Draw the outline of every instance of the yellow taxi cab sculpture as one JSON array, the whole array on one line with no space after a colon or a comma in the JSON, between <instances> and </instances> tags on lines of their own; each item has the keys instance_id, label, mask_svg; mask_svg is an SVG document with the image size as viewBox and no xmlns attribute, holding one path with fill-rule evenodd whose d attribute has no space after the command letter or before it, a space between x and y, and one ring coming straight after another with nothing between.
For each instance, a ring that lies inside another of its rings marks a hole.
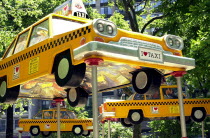
<instances>
[{"instance_id":1,"label":"yellow taxi cab sculpture","mask_svg":"<svg viewBox=\"0 0 210 138\"><path fill-rule=\"evenodd\" d=\"M119 118L122 125L128 127L132 126L134 124L138 124L142 122L143 120L152 119L167 119L176 118L180 116L180 113L178 99L177 94L176 96L175 91L177 91L177 87L176 85L166 86L168 85L162 86L160 86L160 92L156 92L156 93L152 95L148 95L144 94L144 95L136 93L132 95L127 99L129 100L111 100L104 103L99 107L100 114L100 118L101 122L103 122L111 118ZM191 121L187 119L191 119L196 122L202 122L206 117L210 115L210 99L187 99L183 94L184 100L184 113L186 117L186 121Z\"/></svg>"},{"instance_id":2,"label":"yellow taxi cab sculpture","mask_svg":"<svg viewBox=\"0 0 210 138\"><path fill-rule=\"evenodd\" d=\"M39 94L35 95L33 90L26 92L25 86L34 86L33 80L48 78L53 78L57 85L61 87L67 94L63 97L66 97L70 105L75 106L82 101L86 101L92 87L91 82L91 67L86 65L85 60L92 58L101 58L104 62L98 68L98 87L99 91L104 91L125 86L132 85L135 91L142 94L151 92L155 89L159 89L161 78L164 74L169 74L175 71L184 71L193 69L195 66L195 60L191 58L183 57L182 52L184 45L182 38L174 35L165 35L161 37L153 36L120 29L111 21L103 19L99 19L91 20L83 17L88 17L84 6L81 0L70 0L55 9L54 13L48 15L19 33L12 42L4 54L0 63L0 103L6 103L13 102L19 97L36 98L40 98L44 99L45 94ZM53 84L47 84L42 87L48 86ZM26 97L23 93L28 93ZM49 94L52 92L44 92Z\"/></svg>"},{"instance_id":3,"label":"yellow taxi cab sculpture","mask_svg":"<svg viewBox=\"0 0 210 138\"><path fill-rule=\"evenodd\" d=\"M51 135L51 133L57 131L57 110L55 109L50 109L48 110L43 110L36 114L33 118L34 119L20 119L18 123L19 127L19 132L31 132L29 133L33 136L37 136L41 133L42 135L46 137ZM73 134L77 136L81 135L85 136L89 136L92 130L93 130L93 126L92 119L77 119L75 114L74 113L74 112L61 108L60 113L60 123L61 121L60 130L62 132L73 132ZM21 127L21 131L20 129Z\"/></svg>"}]
</instances>

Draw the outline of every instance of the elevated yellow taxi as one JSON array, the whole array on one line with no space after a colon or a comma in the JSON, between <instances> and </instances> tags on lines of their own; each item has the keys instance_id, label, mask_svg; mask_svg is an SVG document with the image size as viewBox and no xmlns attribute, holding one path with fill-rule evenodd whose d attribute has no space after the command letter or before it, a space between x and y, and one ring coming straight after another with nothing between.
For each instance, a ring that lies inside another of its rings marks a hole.
<instances>
[{"instance_id":1,"label":"elevated yellow taxi","mask_svg":"<svg viewBox=\"0 0 210 138\"><path fill-rule=\"evenodd\" d=\"M153 36L120 29L111 21L103 19L90 20L82 17L88 17L86 13L85 8L81 0L72 0L66 2L56 9L54 13L48 15L32 25L25 29L16 36L4 54L0 63L0 103L13 103L19 97L40 98L44 99L45 94L39 94L35 95L33 89L25 89L25 86L38 86L30 82L37 79L46 80L42 78L53 78L57 85L68 93L62 97L67 97L69 104L73 106L77 105L82 101L86 101L89 92L91 92L91 70L90 65L86 67L85 60L92 58L98 58L104 61L102 65L98 68L98 87L99 91L108 90L112 88L118 88L122 86L132 85L137 93L149 93L154 91L154 89L159 89L162 75L169 74L174 71L184 71L193 69L195 66L195 60L191 58L183 57L182 52L184 45L182 38L172 35L165 35L161 37ZM44 92L48 94L54 94L51 92ZM54 85L51 87L58 87ZM62 13L64 15L58 15ZM27 95L23 93L29 93ZM55 93L53 96L56 97Z\"/></svg>"},{"instance_id":2,"label":"elevated yellow taxi","mask_svg":"<svg viewBox=\"0 0 210 138\"><path fill-rule=\"evenodd\" d=\"M164 119L174 117L179 117L180 115L179 105L178 101L178 97L176 95L177 87L178 86L174 85L169 86L165 85L160 87L160 92L156 92L155 94L151 95L143 95L136 93L131 96L128 100L119 100L113 101L113 100L103 103L99 108L101 121L105 121L106 119L113 118L120 118L122 125L130 127L133 124L137 124L141 123L144 119ZM209 102L210 104L210 99L187 99L183 94L184 100L184 113L186 117L186 118L190 118L195 121L199 122L203 121L206 117L210 115L210 109Z\"/></svg>"},{"instance_id":3,"label":"elevated yellow taxi","mask_svg":"<svg viewBox=\"0 0 210 138\"><path fill-rule=\"evenodd\" d=\"M57 110L55 109L51 109L47 110L43 110L41 111L31 119L20 119L18 123L20 132L31 132L29 133L33 136L38 136L41 132L42 134L42 135L46 137L51 135L51 133L57 131ZM85 136L89 136L91 131L93 130L93 126L92 119L77 119L75 114L74 113L74 112L67 110L63 108L63 109L60 110L60 128L61 132L73 132L73 134L77 136L81 135Z\"/></svg>"}]
</instances>

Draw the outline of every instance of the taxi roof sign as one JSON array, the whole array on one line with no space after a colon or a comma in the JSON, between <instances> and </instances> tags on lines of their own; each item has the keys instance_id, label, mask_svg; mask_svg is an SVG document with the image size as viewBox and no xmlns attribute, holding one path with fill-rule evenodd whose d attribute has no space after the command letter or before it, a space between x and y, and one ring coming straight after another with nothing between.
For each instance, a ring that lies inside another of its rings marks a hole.
<instances>
[{"instance_id":1,"label":"taxi roof sign","mask_svg":"<svg viewBox=\"0 0 210 138\"><path fill-rule=\"evenodd\" d=\"M89 18L87 14L87 12L83 3L82 0L69 0L65 2L59 6L54 9L53 13L60 14L58 15L70 16L74 16L86 18Z\"/></svg>"}]
</instances>

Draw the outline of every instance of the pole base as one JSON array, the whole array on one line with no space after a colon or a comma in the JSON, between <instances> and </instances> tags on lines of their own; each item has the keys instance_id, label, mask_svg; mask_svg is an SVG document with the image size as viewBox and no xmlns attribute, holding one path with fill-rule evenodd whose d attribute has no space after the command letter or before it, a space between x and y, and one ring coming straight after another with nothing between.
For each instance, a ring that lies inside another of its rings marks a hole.
<instances>
[{"instance_id":1,"label":"pole base","mask_svg":"<svg viewBox=\"0 0 210 138\"><path fill-rule=\"evenodd\" d=\"M172 72L171 75L175 77L181 77L187 73L186 71L174 71L176 72Z\"/></svg>"},{"instance_id":2,"label":"pole base","mask_svg":"<svg viewBox=\"0 0 210 138\"><path fill-rule=\"evenodd\" d=\"M89 65L100 65L103 61L103 59L99 58L89 58L85 60L85 63Z\"/></svg>"}]
</instances>

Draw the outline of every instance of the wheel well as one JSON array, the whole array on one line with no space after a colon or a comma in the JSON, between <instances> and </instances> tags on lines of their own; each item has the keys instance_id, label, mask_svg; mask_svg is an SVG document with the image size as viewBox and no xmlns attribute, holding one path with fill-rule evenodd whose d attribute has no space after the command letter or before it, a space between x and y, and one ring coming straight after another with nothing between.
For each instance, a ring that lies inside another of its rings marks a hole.
<instances>
[{"instance_id":1,"label":"wheel well","mask_svg":"<svg viewBox=\"0 0 210 138\"><path fill-rule=\"evenodd\" d=\"M8 89L8 82L6 74L5 76L0 77L0 82L2 80L6 80L7 87Z\"/></svg>"},{"instance_id":2,"label":"wheel well","mask_svg":"<svg viewBox=\"0 0 210 138\"><path fill-rule=\"evenodd\" d=\"M203 107L193 107L191 113L192 115L192 111L197 109L204 110L206 113L206 109Z\"/></svg>"},{"instance_id":3,"label":"wheel well","mask_svg":"<svg viewBox=\"0 0 210 138\"><path fill-rule=\"evenodd\" d=\"M55 71L55 65L57 58L59 55L68 54L70 55L70 49L64 51L60 53L59 53L55 56L52 69L51 73L53 74Z\"/></svg>"},{"instance_id":4,"label":"wheel well","mask_svg":"<svg viewBox=\"0 0 210 138\"><path fill-rule=\"evenodd\" d=\"M130 110L129 111L127 117L128 117L131 111L140 111L140 114L141 112L143 116L144 115L142 109L132 109Z\"/></svg>"}]
</instances>

